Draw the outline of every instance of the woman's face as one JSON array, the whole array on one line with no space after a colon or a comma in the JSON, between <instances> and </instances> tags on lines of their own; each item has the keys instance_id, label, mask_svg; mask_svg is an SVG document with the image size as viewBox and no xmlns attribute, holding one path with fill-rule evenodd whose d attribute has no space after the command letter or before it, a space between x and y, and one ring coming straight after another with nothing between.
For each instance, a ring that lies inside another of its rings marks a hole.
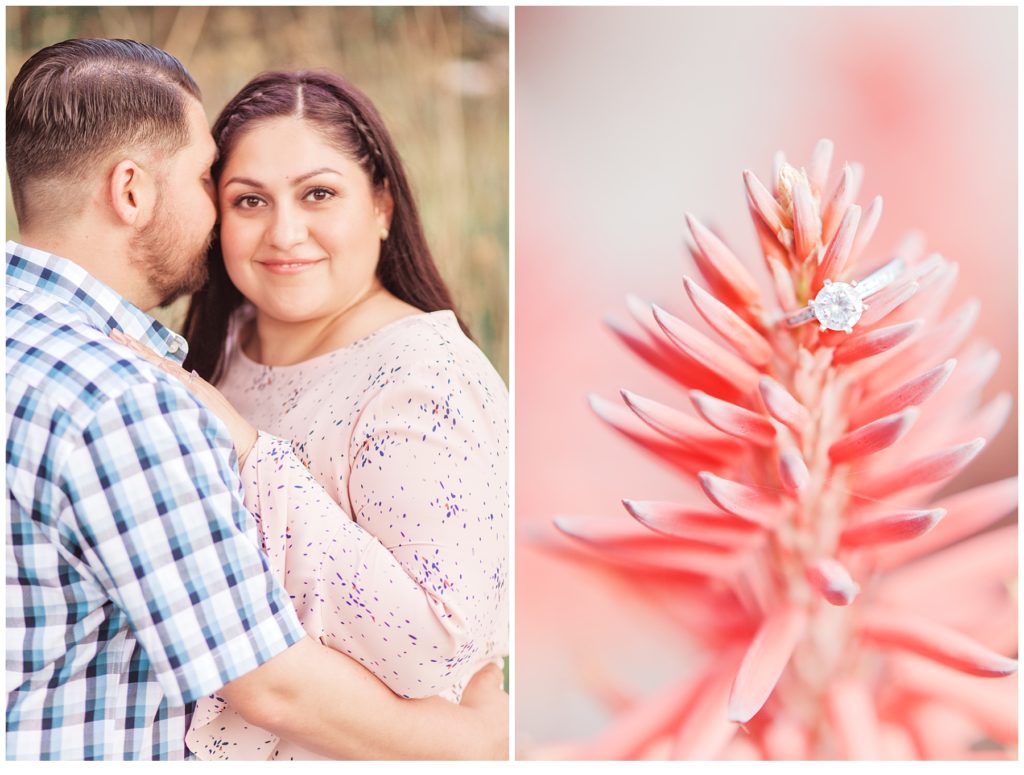
<instances>
[{"instance_id":1,"label":"woman's face","mask_svg":"<svg viewBox=\"0 0 1024 775\"><path fill-rule=\"evenodd\" d=\"M299 118L283 117L261 122L241 135L222 170L219 189L221 220L220 238L226 269L232 281L262 314L283 322L305 322L333 316L353 305L377 286L376 273L382 232L390 223L391 201L387 191L375 192L367 174L349 157L328 143L312 125Z\"/></svg>"}]
</instances>

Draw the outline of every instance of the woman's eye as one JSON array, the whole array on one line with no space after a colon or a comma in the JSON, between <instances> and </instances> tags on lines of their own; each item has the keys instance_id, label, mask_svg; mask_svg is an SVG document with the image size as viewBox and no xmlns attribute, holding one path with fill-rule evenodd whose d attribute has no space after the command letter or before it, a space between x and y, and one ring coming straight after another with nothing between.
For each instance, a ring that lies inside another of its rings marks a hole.
<instances>
[{"instance_id":1,"label":"woman's eye","mask_svg":"<svg viewBox=\"0 0 1024 775\"><path fill-rule=\"evenodd\" d=\"M252 195L246 195L240 197L235 200L235 206L244 209L253 209L259 207L263 202L262 198Z\"/></svg>"},{"instance_id":2,"label":"woman's eye","mask_svg":"<svg viewBox=\"0 0 1024 775\"><path fill-rule=\"evenodd\" d=\"M334 196L334 192L326 188L319 187L311 189L306 195L306 198L312 201L319 202L323 202L328 200Z\"/></svg>"}]
</instances>

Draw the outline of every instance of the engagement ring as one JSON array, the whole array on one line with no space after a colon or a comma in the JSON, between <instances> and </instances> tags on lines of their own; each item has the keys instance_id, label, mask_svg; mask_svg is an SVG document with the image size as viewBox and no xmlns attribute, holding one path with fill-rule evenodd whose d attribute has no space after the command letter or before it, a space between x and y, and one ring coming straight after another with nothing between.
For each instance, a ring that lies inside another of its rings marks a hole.
<instances>
[{"instance_id":1,"label":"engagement ring","mask_svg":"<svg viewBox=\"0 0 1024 775\"><path fill-rule=\"evenodd\" d=\"M858 321L867 307L863 300L881 290L895 280L904 271L904 259L896 258L860 280L849 283L825 280L824 285L813 300L805 307L787 316L784 321L787 326L794 327L816 318L819 323L821 331L830 330L852 332L852 328Z\"/></svg>"}]
</instances>

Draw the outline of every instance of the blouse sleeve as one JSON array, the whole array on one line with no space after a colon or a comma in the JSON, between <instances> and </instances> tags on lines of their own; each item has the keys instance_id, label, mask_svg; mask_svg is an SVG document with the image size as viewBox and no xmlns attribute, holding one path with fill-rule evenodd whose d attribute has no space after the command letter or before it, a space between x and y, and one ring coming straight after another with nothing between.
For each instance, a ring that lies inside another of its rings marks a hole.
<instances>
[{"instance_id":1,"label":"blouse sleeve","mask_svg":"<svg viewBox=\"0 0 1024 775\"><path fill-rule=\"evenodd\" d=\"M360 524L355 523L310 474L292 450L291 442L261 432L241 471L245 506L256 518L262 550L275 577L282 580L307 634L361 662L396 693L405 697L429 697L451 689L480 652L495 645L477 638L482 623L507 620L507 609L493 611L495 581L504 588L506 540L504 511L496 508L478 514L476 504L491 501L468 493L445 506L446 498L433 495L422 504L413 499L427 496L417 461L427 462L423 452L444 450L423 435L429 427L415 415L407 428L399 405L407 402L409 390L390 391L384 400L374 400L371 414L381 413L384 421L365 431L366 448L390 444L400 426L418 434L419 444L402 454L383 456L392 463L385 472L363 461L353 479L361 491L377 488L370 502L363 503ZM249 724L220 696L200 698L185 740L200 759L268 758L279 743L277 736ZM484 489L504 493L505 467L498 465ZM460 464L466 469L457 477L471 489L474 481L465 473L478 467L467 459ZM472 442L481 451L490 444L481 438ZM430 475L449 476L440 465ZM441 507L449 514L439 528ZM453 447L449 469L456 469ZM386 545L373 531L381 528ZM454 408L460 418L470 413Z\"/></svg>"},{"instance_id":2,"label":"blouse sleeve","mask_svg":"<svg viewBox=\"0 0 1024 775\"><path fill-rule=\"evenodd\" d=\"M426 696L465 680L481 658L502 651L506 643L494 641L507 625L508 402L504 386L487 363L477 374L465 363L445 355L420 360L414 367L394 375L365 405L354 427L348 495L357 523L378 538L387 553L366 552L348 605L361 616L349 620L352 641L387 639L386 674L401 684L404 695ZM410 582L433 617L410 617L405 611ZM384 560L397 561L404 573L404 579L391 578Z\"/></svg>"}]
</instances>

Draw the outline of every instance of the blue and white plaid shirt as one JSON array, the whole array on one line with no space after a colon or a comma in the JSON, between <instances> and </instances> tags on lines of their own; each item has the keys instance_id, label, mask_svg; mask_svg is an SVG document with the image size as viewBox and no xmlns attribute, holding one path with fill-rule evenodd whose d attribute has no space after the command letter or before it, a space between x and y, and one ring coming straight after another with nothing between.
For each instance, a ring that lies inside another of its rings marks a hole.
<instances>
[{"instance_id":1,"label":"blue and white plaid shirt","mask_svg":"<svg viewBox=\"0 0 1024 775\"><path fill-rule=\"evenodd\" d=\"M185 757L184 737L194 701L260 665L305 635L285 591L273 580L260 553L255 523L245 510L232 444L225 428L177 382L107 337L115 326L171 358L184 359L186 342L70 261L8 241L6 282L7 474L8 487L6 636L7 758L11 759L180 759Z\"/></svg>"}]
</instances>

